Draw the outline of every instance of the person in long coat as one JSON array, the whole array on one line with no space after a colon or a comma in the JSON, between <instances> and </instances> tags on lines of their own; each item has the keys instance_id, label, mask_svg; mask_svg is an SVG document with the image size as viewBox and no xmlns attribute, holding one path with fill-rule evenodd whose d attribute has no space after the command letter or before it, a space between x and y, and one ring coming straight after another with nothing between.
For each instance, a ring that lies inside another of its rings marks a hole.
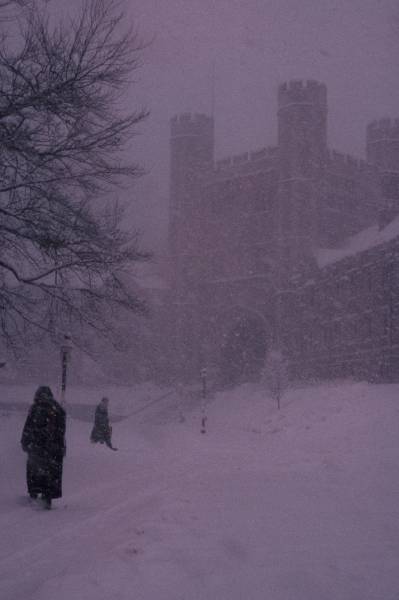
<instances>
[{"instance_id":1,"label":"person in long coat","mask_svg":"<svg viewBox=\"0 0 399 600\"><path fill-rule=\"evenodd\" d=\"M50 388L46 386L41 386L37 390L23 429L21 443L23 451L27 453L27 469L26 473L28 493L32 499L37 499L40 494L45 508L50 509L53 499L62 497L62 483L63 461L66 451L65 437L66 419L65 411L55 399Z\"/></svg>"},{"instance_id":2,"label":"person in long coat","mask_svg":"<svg viewBox=\"0 0 399 600\"><path fill-rule=\"evenodd\" d=\"M113 450L117 450L117 448L113 447L111 442L112 428L109 423L108 408L109 399L107 397L103 397L100 402L96 408L95 413L94 425L91 434L90 438L91 442L96 443L106 444L109 448Z\"/></svg>"}]
</instances>

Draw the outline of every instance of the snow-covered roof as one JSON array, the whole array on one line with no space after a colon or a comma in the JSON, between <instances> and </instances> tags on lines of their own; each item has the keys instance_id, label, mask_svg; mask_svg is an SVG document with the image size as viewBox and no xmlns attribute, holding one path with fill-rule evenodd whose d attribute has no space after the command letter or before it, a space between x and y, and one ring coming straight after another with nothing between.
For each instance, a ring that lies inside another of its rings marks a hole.
<instances>
[{"instance_id":1,"label":"snow-covered roof","mask_svg":"<svg viewBox=\"0 0 399 600\"><path fill-rule=\"evenodd\" d=\"M318 249L315 253L315 257L320 268L322 268L345 258L367 250L374 247L391 240L399 236L399 216L392 220L385 228L380 229L377 224L370 227L347 239L346 244L336 249Z\"/></svg>"}]
</instances>

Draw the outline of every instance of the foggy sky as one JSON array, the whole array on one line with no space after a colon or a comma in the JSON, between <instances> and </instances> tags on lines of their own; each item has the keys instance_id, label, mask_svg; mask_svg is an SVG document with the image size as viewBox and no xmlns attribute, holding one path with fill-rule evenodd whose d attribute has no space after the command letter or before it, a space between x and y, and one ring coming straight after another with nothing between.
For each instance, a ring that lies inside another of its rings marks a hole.
<instances>
[{"instance_id":1,"label":"foggy sky","mask_svg":"<svg viewBox=\"0 0 399 600\"><path fill-rule=\"evenodd\" d=\"M276 96L278 84L288 79L317 79L327 83L329 108L328 126L329 146L364 158L365 128L370 120L386 116L399 117L399 80L398 76L399 36L399 4L396 0L126 0L127 13L145 39L155 38L144 54L144 65L136 77L137 84L132 90L132 105L146 104L152 115L141 127L141 135L134 140L134 152L150 172L132 195L140 198L131 213L133 221L141 227L147 244L162 248L166 230L169 156L169 118L182 111L211 113L212 107L212 70L215 63L214 102L216 126L216 158L277 143Z\"/></svg>"}]
</instances>

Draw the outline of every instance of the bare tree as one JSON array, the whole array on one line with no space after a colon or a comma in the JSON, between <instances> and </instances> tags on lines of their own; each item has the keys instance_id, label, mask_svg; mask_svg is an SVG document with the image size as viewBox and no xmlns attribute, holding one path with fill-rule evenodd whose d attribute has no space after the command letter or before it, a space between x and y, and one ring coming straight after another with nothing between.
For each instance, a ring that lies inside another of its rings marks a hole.
<instances>
[{"instance_id":1,"label":"bare tree","mask_svg":"<svg viewBox=\"0 0 399 600\"><path fill-rule=\"evenodd\" d=\"M139 248L137 234L130 234L122 229L122 211L116 204L109 206L104 200L116 186L130 181L142 173L140 168L127 160L126 146L147 113L143 110L129 112L122 108L123 97L139 64L142 46L135 32L122 27L123 14L113 0L86 0L77 19L53 26L45 12L27 9L19 48L13 49L5 37L0 44L0 326L9 342L19 338L26 340L36 331L55 333L64 328L87 324L105 334L109 329L107 315L115 304L129 311L144 312L144 305L126 284L124 275L135 261L149 258Z\"/></svg>"},{"instance_id":2,"label":"bare tree","mask_svg":"<svg viewBox=\"0 0 399 600\"><path fill-rule=\"evenodd\" d=\"M28 8L32 9L34 4L35 0L0 0L0 25L4 23L8 23L16 20L24 9ZM46 2L49 0L42 0Z\"/></svg>"}]
</instances>

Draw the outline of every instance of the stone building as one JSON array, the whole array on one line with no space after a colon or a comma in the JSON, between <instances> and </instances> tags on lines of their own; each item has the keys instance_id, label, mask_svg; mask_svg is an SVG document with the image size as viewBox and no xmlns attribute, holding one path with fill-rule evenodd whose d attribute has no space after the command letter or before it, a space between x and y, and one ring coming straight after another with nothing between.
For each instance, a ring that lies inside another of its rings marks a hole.
<instances>
[{"instance_id":1,"label":"stone building","mask_svg":"<svg viewBox=\"0 0 399 600\"><path fill-rule=\"evenodd\" d=\"M281 348L290 363L292 376L326 377L351 375L363 376L376 361L376 342L378 346L378 373L394 373L399 367L383 350L388 329L393 332L394 311L387 317L387 302L394 292L387 289L387 279L394 280L397 241L391 225L399 211L399 122L385 119L367 126L367 162L329 149L327 141L327 91L324 84L313 81L291 81L280 86L278 92L278 136L277 145L217 161L214 160L214 122L210 116L183 114L171 120L171 157L169 245L170 257L169 302L171 319L170 342L171 367L176 377L194 378L202 366L208 366L224 380L235 381L256 378L271 347ZM363 234L368 239L359 250L352 251ZM373 325L366 324L366 315L371 313Z\"/></svg>"}]
</instances>

